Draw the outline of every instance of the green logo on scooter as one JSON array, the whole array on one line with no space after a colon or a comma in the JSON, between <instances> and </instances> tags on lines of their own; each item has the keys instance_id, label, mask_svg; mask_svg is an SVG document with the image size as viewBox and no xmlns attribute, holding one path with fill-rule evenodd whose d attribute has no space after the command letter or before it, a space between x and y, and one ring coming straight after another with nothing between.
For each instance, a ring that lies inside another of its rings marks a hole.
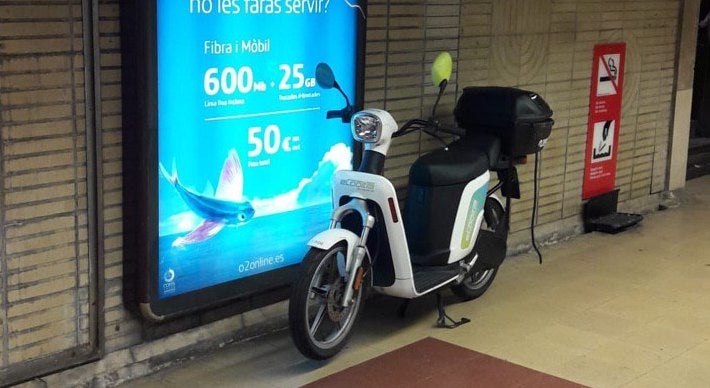
<instances>
[{"instance_id":1,"label":"green logo on scooter","mask_svg":"<svg viewBox=\"0 0 710 388\"><path fill-rule=\"evenodd\" d=\"M471 202L469 206L461 242L461 249L465 249L469 248L472 242L477 217L481 210L487 193L487 185L484 185L475 192L471 199Z\"/></svg>"}]
</instances>

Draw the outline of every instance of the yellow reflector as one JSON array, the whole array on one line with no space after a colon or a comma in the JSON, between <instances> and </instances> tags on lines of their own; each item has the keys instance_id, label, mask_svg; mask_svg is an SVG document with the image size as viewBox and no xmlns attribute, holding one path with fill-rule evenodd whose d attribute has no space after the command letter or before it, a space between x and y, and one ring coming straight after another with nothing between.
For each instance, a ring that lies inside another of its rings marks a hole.
<instances>
[{"instance_id":1,"label":"yellow reflector","mask_svg":"<svg viewBox=\"0 0 710 388\"><path fill-rule=\"evenodd\" d=\"M451 55L447 52L442 52L437 56L432 65L432 79L434 86L439 87L442 81L447 80L451 77L453 64Z\"/></svg>"}]
</instances>

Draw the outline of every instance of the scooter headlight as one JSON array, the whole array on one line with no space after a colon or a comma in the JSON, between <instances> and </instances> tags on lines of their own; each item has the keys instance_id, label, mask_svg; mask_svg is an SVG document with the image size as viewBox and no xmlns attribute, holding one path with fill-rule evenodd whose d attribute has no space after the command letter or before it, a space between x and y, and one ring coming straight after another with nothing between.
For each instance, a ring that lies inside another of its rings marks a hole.
<instances>
[{"instance_id":1,"label":"scooter headlight","mask_svg":"<svg viewBox=\"0 0 710 388\"><path fill-rule=\"evenodd\" d=\"M358 112L352 117L351 124L352 136L358 141L365 143L376 143L380 141L382 130L382 121L377 116L367 112Z\"/></svg>"}]
</instances>

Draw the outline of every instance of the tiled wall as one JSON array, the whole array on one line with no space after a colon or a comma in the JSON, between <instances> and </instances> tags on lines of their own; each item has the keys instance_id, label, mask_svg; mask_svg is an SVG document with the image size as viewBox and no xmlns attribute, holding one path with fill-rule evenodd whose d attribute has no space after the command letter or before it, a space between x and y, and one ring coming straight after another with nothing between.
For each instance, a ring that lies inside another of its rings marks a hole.
<instances>
[{"instance_id":1,"label":"tiled wall","mask_svg":"<svg viewBox=\"0 0 710 388\"><path fill-rule=\"evenodd\" d=\"M29 360L80 354L89 342L89 259L87 233L87 161L85 132L84 85L81 0L70 1L56 1L0 2L0 126L2 134L0 176L0 215L2 227L0 237L0 377L13 367Z\"/></svg>"}]
</instances>

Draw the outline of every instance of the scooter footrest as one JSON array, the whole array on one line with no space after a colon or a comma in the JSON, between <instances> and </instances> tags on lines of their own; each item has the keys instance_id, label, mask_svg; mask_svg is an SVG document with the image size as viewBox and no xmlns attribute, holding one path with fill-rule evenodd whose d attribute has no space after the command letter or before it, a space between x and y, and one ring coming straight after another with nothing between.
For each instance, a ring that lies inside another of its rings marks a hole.
<instances>
[{"instance_id":1,"label":"scooter footrest","mask_svg":"<svg viewBox=\"0 0 710 388\"><path fill-rule=\"evenodd\" d=\"M458 262L457 264L446 267L436 267L416 266L413 268L414 272L414 283L416 291L420 293L426 291L458 276L460 270Z\"/></svg>"}]
</instances>

